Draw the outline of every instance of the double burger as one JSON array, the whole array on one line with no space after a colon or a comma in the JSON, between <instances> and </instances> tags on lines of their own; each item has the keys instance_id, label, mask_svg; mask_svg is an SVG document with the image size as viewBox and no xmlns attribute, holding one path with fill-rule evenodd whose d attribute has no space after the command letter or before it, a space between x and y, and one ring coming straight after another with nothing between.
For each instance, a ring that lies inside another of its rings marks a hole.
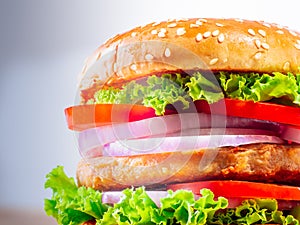
<instances>
[{"instance_id":1,"label":"double burger","mask_svg":"<svg viewBox=\"0 0 300 225\"><path fill-rule=\"evenodd\" d=\"M68 127L76 132L78 148L82 158L77 167L77 182L67 176L61 166L56 167L47 176L45 187L53 190L52 198L45 199L45 211L62 225L91 224L254 224L299 224L300 216L300 33L273 23L235 19L194 18L173 20L141 26L114 37L98 48L87 60L82 72L79 88L79 102L65 109Z\"/></svg>"}]
</instances>

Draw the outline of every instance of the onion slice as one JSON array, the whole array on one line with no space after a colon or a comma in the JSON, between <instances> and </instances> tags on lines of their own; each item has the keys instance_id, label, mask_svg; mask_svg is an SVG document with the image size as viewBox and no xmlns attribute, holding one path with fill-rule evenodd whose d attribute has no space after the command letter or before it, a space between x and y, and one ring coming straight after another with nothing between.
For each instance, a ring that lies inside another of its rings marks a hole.
<instances>
[{"instance_id":1,"label":"onion slice","mask_svg":"<svg viewBox=\"0 0 300 225\"><path fill-rule=\"evenodd\" d=\"M119 202L124 196L123 192L119 191L111 191L107 192L103 192L102 195L102 202L108 204L114 204ZM160 200L168 195L168 192L166 191L146 191L147 194L155 204L159 207L161 206Z\"/></svg>"},{"instance_id":2,"label":"onion slice","mask_svg":"<svg viewBox=\"0 0 300 225\"><path fill-rule=\"evenodd\" d=\"M260 129L237 128L205 128L203 129L190 129L177 132L168 134L166 136L168 137L185 136L214 135L263 135L274 136L278 136L278 133L273 131ZM151 136L154 137L160 137L160 135L156 135L158 136Z\"/></svg>"},{"instance_id":3,"label":"onion slice","mask_svg":"<svg viewBox=\"0 0 300 225\"><path fill-rule=\"evenodd\" d=\"M279 125L275 123L250 119L235 117L228 117L220 115L213 115L201 113L183 113L151 118L133 122L108 125L85 130L79 133L78 142L80 151L84 156L88 156L90 150L94 149L92 155L101 155L102 147L108 144L116 141L150 137L157 136L168 136L173 133L177 132L179 136L182 136L185 130L195 129L199 131L199 135L201 135L201 130L207 128L222 128L224 133L227 128L237 128L241 127L272 130L276 132L279 128ZM211 134L214 134L214 129L212 129ZM95 152L95 148L97 148L97 153Z\"/></svg>"},{"instance_id":4,"label":"onion slice","mask_svg":"<svg viewBox=\"0 0 300 225\"><path fill-rule=\"evenodd\" d=\"M206 149L222 147L231 146L235 146L251 144L264 143L271 143L282 144L283 140L280 138L275 136L261 135L203 135L201 136L187 136L155 138L150 138L130 140L117 141L113 143L108 144L104 146L103 153L104 156L127 156L147 154L160 153L165 152L188 151L199 149Z\"/></svg>"},{"instance_id":5,"label":"onion slice","mask_svg":"<svg viewBox=\"0 0 300 225\"><path fill-rule=\"evenodd\" d=\"M108 204L112 205L120 202L120 200L124 197L124 193L120 191L109 191L107 192L103 192L102 195L102 203ZM147 194L156 205L157 207L161 207L161 199L167 197L169 193L167 192L169 191L146 191ZM278 204L278 209L282 210L285 209L289 210L293 208L298 205L299 205L299 201L291 200L290 201L286 200L277 200ZM226 198L228 201L228 208L235 208L240 205L246 199L250 199L248 198L243 198L237 197L233 198L227 197ZM197 194L194 194L196 200L200 198L201 196Z\"/></svg>"},{"instance_id":6,"label":"onion slice","mask_svg":"<svg viewBox=\"0 0 300 225\"><path fill-rule=\"evenodd\" d=\"M290 142L294 142L300 144L300 127L294 126L290 126L287 125L283 126L282 130L281 135L280 137L285 140Z\"/></svg>"}]
</instances>

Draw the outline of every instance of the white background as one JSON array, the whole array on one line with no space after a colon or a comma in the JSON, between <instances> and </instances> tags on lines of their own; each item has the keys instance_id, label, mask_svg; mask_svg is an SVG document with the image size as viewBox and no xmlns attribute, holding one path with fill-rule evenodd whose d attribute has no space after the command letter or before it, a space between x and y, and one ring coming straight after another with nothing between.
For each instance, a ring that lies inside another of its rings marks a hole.
<instances>
[{"instance_id":1,"label":"white background","mask_svg":"<svg viewBox=\"0 0 300 225\"><path fill-rule=\"evenodd\" d=\"M76 91L76 79L82 68L84 59L96 49L103 42L114 35L125 31L136 26L156 21L182 17L229 17L261 20L278 23L300 31L300 13L296 0L275 1L253 0L246 1L222 0L194 0L166 1L162 0L140 1L129 0L125 1L77 0L1 0L0 6L0 127L0 207L21 207L43 208L43 198L50 197L50 192L43 189L46 174L57 165L64 165L68 174L74 176L77 162L80 158L76 148L76 140L72 132L67 129L63 110L74 103Z\"/></svg>"}]
</instances>

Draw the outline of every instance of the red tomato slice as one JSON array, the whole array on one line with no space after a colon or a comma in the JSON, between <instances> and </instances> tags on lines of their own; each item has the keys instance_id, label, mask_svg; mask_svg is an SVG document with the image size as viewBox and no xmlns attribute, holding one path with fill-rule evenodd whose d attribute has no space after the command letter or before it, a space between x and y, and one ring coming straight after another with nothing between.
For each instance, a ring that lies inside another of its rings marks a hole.
<instances>
[{"instance_id":1,"label":"red tomato slice","mask_svg":"<svg viewBox=\"0 0 300 225\"><path fill-rule=\"evenodd\" d=\"M218 102L209 105L206 101L195 101L195 105L198 111L209 113L220 114L230 116L234 116L255 119L262 120L266 120L280 123L293 125L300 126L300 107L287 106L269 103L265 102L261 102L245 101L233 99L225 99ZM223 107L226 106L226 109Z\"/></svg>"},{"instance_id":2,"label":"red tomato slice","mask_svg":"<svg viewBox=\"0 0 300 225\"><path fill-rule=\"evenodd\" d=\"M295 200L300 201L300 188L298 187L283 185L269 184L253 182L241 181L233 181L227 180L229 181L205 181L189 183L185 183L168 185L167 188L176 191L174 190L184 189L193 191L196 195L200 195L199 191L204 188L208 188L214 193L216 197L222 196L226 198L271 198L279 200Z\"/></svg>"},{"instance_id":3,"label":"red tomato slice","mask_svg":"<svg viewBox=\"0 0 300 225\"><path fill-rule=\"evenodd\" d=\"M86 129L109 124L114 123L118 123L135 121L153 117L157 116L154 109L140 105L120 104L91 104L89 105L81 105L70 107L65 109L65 113L69 129L80 131ZM174 111L166 110L166 114L170 114L175 113Z\"/></svg>"}]
</instances>

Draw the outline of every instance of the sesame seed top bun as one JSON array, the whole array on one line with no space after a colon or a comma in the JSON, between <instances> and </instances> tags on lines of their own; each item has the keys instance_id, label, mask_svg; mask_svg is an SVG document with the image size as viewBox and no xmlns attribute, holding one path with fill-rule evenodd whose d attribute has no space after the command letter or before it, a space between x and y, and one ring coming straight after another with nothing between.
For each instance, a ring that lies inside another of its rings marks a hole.
<instances>
[{"instance_id":1,"label":"sesame seed top bun","mask_svg":"<svg viewBox=\"0 0 300 225\"><path fill-rule=\"evenodd\" d=\"M96 50L87 60L81 74L80 89L86 89L97 83L112 85L115 83L133 79L155 73L166 71L191 70L200 69L216 71L248 71L270 73L275 71L282 72L299 72L300 58L300 33L288 29L279 25L260 21L254 21L235 19L204 19L194 18L190 19L170 20L165 22L153 23L143 26L135 28L127 32L110 39Z\"/></svg>"}]
</instances>

